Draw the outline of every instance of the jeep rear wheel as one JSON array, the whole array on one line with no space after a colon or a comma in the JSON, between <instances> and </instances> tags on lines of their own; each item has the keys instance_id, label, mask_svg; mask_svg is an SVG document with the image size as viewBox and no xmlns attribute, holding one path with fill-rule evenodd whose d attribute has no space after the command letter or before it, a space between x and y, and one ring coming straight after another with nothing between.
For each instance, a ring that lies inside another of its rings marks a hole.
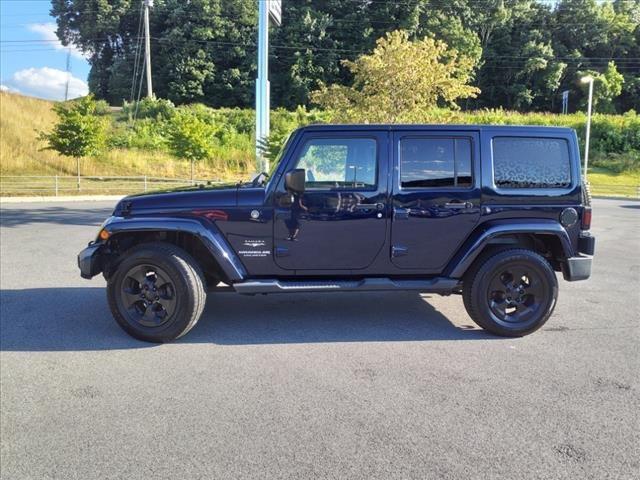
<instances>
[{"instance_id":1,"label":"jeep rear wheel","mask_svg":"<svg viewBox=\"0 0 640 480\"><path fill-rule=\"evenodd\" d=\"M471 318L483 329L502 336L515 337L526 335L538 329L548 320L556 304L558 289L557 279L554 271L544 257L532 251L524 249L509 249L484 258L468 272L464 279L463 286L464 304Z\"/></svg>"},{"instance_id":2,"label":"jeep rear wheel","mask_svg":"<svg viewBox=\"0 0 640 480\"><path fill-rule=\"evenodd\" d=\"M108 302L113 315L118 323L127 333L140 340L152 342L167 342L178 338L187 333L197 322L203 311L206 297L202 272L190 255L174 245L162 243L140 244L127 252L108 282L107 289Z\"/></svg>"}]
</instances>

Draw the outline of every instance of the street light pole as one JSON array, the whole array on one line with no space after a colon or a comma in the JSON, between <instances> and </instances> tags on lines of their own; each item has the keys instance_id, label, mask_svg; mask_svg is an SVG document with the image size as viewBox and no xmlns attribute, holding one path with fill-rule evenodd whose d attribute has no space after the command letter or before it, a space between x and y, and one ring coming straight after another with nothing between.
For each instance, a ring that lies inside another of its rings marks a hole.
<instances>
[{"instance_id":1,"label":"street light pole","mask_svg":"<svg viewBox=\"0 0 640 480\"><path fill-rule=\"evenodd\" d=\"M258 164L258 168L265 172L269 171L268 159L263 154L262 148L263 142L268 139L270 131L270 84L268 78L268 56L269 24L270 20L276 26L281 25L282 13L281 0L258 0L259 11L258 24L258 69L256 83L256 154Z\"/></svg>"},{"instance_id":2,"label":"street light pole","mask_svg":"<svg viewBox=\"0 0 640 480\"><path fill-rule=\"evenodd\" d=\"M269 25L269 7L268 2L259 0L258 39L258 68L256 86L256 154L259 165L259 170L268 171L268 161L264 156L261 149L262 143L269 137L270 123L269 119L270 99L270 86L268 78L268 47Z\"/></svg>"},{"instance_id":3,"label":"street light pole","mask_svg":"<svg viewBox=\"0 0 640 480\"><path fill-rule=\"evenodd\" d=\"M586 182L587 179L588 162L589 154L590 132L592 111L593 91L594 79L592 76L586 76L581 79L582 83L589 83L588 100L587 125L586 126L585 151L584 166L584 170L583 174Z\"/></svg>"}]
</instances>

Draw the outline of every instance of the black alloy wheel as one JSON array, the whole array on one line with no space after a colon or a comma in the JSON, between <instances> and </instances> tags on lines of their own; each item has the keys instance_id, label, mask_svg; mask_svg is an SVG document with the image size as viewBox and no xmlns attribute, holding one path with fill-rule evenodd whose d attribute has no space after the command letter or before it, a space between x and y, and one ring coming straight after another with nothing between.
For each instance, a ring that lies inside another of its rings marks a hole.
<instances>
[{"instance_id":1,"label":"black alloy wheel","mask_svg":"<svg viewBox=\"0 0 640 480\"><path fill-rule=\"evenodd\" d=\"M470 317L482 328L498 335L512 337L524 336L540 328L548 320L556 304L558 292L558 284L555 272L547 260L536 252L526 249L506 249L482 256L468 271L463 280L463 300Z\"/></svg>"},{"instance_id":2,"label":"black alloy wheel","mask_svg":"<svg viewBox=\"0 0 640 480\"><path fill-rule=\"evenodd\" d=\"M160 242L137 245L122 255L115 271L108 279L107 296L112 314L119 325L128 333L138 339L151 342L167 342L179 338L195 326L203 311L206 297L204 276L198 264L188 253L174 245Z\"/></svg>"},{"instance_id":3,"label":"black alloy wheel","mask_svg":"<svg viewBox=\"0 0 640 480\"><path fill-rule=\"evenodd\" d=\"M489 306L497 321L507 326L515 324L526 324L535 317L544 304L549 295L549 286L545 284L542 277L534 268L525 264L509 264L495 272L489 283L487 291L487 299Z\"/></svg>"},{"instance_id":4,"label":"black alloy wheel","mask_svg":"<svg viewBox=\"0 0 640 480\"><path fill-rule=\"evenodd\" d=\"M126 274L119 293L119 302L129 321L146 327L158 327L168 322L176 309L176 289L169 276L165 271L156 266L143 264L132 267Z\"/></svg>"}]
</instances>

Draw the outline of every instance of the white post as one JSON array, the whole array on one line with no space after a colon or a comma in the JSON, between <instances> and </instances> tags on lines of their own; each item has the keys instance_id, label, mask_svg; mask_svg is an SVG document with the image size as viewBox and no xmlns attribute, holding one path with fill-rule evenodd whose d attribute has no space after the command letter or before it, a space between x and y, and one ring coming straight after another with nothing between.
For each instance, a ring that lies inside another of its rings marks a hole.
<instances>
[{"instance_id":1,"label":"white post","mask_svg":"<svg viewBox=\"0 0 640 480\"><path fill-rule=\"evenodd\" d=\"M590 131L592 112L593 91L594 79L592 76L586 76L581 79L582 83L589 83L588 100L587 125L586 126L585 151L584 166L584 170L583 174L585 182L587 181L588 160L589 154Z\"/></svg>"},{"instance_id":2,"label":"white post","mask_svg":"<svg viewBox=\"0 0 640 480\"><path fill-rule=\"evenodd\" d=\"M144 0L144 20L145 42L145 69L146 73L147 93L147 98L153 98L152 78L151 71L150 39L149 16L149 8L153 6L153 0Z\"/></svg>"},{"instance_id":3,"label":"white post","mask_svg":"<svg viewBox=\"0 0 640 480\"><path fill-rule=\"evenodd\" d=\"M268 171L269 167L267 159L263 157L259 147L262 141L266 140L269 135L269 131L270 123L269 118L270 98L270 86L268 78L268 52L269 6L267 1L262 0L258 0L259 9L258 42L258 69L256 83L256 155L259 170Z\"/></svg>"}]
</instances>

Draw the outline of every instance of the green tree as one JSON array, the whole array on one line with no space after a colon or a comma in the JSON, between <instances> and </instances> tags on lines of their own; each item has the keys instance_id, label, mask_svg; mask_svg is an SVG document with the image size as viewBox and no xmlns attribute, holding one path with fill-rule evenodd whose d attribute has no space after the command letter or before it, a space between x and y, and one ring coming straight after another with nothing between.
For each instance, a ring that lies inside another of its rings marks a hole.
<instances>
[{"instance_id":1,"label":"green tree","mask_svg":"<svg viewBox=\"0 0 640 480\"><path fill-rule=\"evenodd\" d=\"M356 61L343 61L354 77L353 86L333 85L314 92L312 99L324 107L335 111L339 119L369 122L397 122L409 119L417 113L441 105L457 108L456 100L476 96L479 90L469 85L474 65L472 60L447 47L444 42L427 38L413 42L409 41L407 32L395 31L378 40L377 45L372 54L360 56Z\"/></svg>"},{"instance_id":2,"label":"green tree","mask_svg":"<svg viewBox=\"0 0 640 480\"><path fill-rule=\"evenodd\" d=\"M154 90L157 97L168 98L178 104L194 102L201 102L214 106L247 106L252 102L255 72L255 41L257 10L255 0L156 0L150 16L151 50ZM141 0L52 0L51 14L57 19L57 34L63 44L74 43L88 55L91 66L89 77L90 90L98 97L118 105L131 97L131 88L137 55L142 51L142 42L138 32L141 10ZM134 97L138 89L137 76Z\"/></svg>"},{"instance_id":3,"label":"green tree","mask_svg":"<svg viewBox=\"0 0 640 480\"><path fill-rule=\"evenodd\" d=\"M58 121L51 132L44 132L40 134L40 139L47 142L45 149L54 150L62 155L71 157L76 159L77 173L77 187L80 191L80 163L82 158L98 155L105 146L107 124L105 118L99 115L101 104L95 101L94 96L90 95L73 101L55 104L53 108L58 117Z\"/></svg>"},{"instance_id":4,"label":"green tree","mask_svg":"<svg viewBox=\"0 0 640 480\"><path fill-rule=\"evenodd\" d=\"M169 145L172 153L177 157L190 161L191 173L191 181L194 182L194 163L198 161L202 161L212 157L215 143L216 128L198 116L197 112L184 109L179 110L174 114L169 123L168 135Z\"/></svg>"},{"instance_id":5,"label":"green tree","mask_svg":"<svg viewBox=\"0 0 640 480\"><path fill-rule=\"evenodd\" d=\"M468 98L460 105L466 108L503 108L525 110L558 110L561 90L570 90L570 108L576 108L583 101L584 93L576 79L579 72L589 70L603 73L612 60L624 78L622 92L612 103L617 112L640 108L640 0L571 0L543 1L521 0L296 0L283 2L283 24L271 29L270 53L272 105L292 109L299 105L309 106L310 93L324 85L351 85L354 80L353 73L342 60L353 61L376 48L376 40L395 30L404 30L412 41L427 37L444 42L459 55L474 60L473 83L482 90L476 99ZM245 107L253 105L255 83L257 0L156 0L151 15L151 41L154 88L157 97L170 99L177 104L198 102L213 106ZM141 51L138 30L142 0L52 0L52 13L57 19L59 37L64 44L74 43L88 55L91 66L89 78L90 92L114 105L130 98L136 55Z\"/></svg>"},{"instance_id":6,"label":"green tree","mask_svg":"<svg viewBox=\"0 0 640 480\"><path fill-rule=\"evenodd\" d=\"M609 110L623 112L640 103L636 83L639 70L637 60L640 54L640 0L620 0L601 2L594 0L561 0L553 14L554 47L558 56L565 57L568 66L561 82L561 90L570 90L574 106L586 103L586 91L580 87L579 78L586 71L594 72L594 78L610 69L609 64L612 60L616 65L616 69L624 78L622 89L623 94L605 107Z\"/></svg>"},{"instance_id":7,"label":"green tree","mask_svg":"<svg viewBox=\"0 0 640 480\"><path fill-rule=\"evenodd\" d=\"M270 49L273 54L272 62L272 98L274 104L292 109L300 105L309 105L309 94L324 84L347 84L353 79L348 69L340 63L341 59L354 60L359 55L374 47L375 41L371 27L370 12L372 5L362 1L322 0L299 0L294 2L283 2L282 26L272 29L273 39Z\"/></svg>"}]
</instances>

